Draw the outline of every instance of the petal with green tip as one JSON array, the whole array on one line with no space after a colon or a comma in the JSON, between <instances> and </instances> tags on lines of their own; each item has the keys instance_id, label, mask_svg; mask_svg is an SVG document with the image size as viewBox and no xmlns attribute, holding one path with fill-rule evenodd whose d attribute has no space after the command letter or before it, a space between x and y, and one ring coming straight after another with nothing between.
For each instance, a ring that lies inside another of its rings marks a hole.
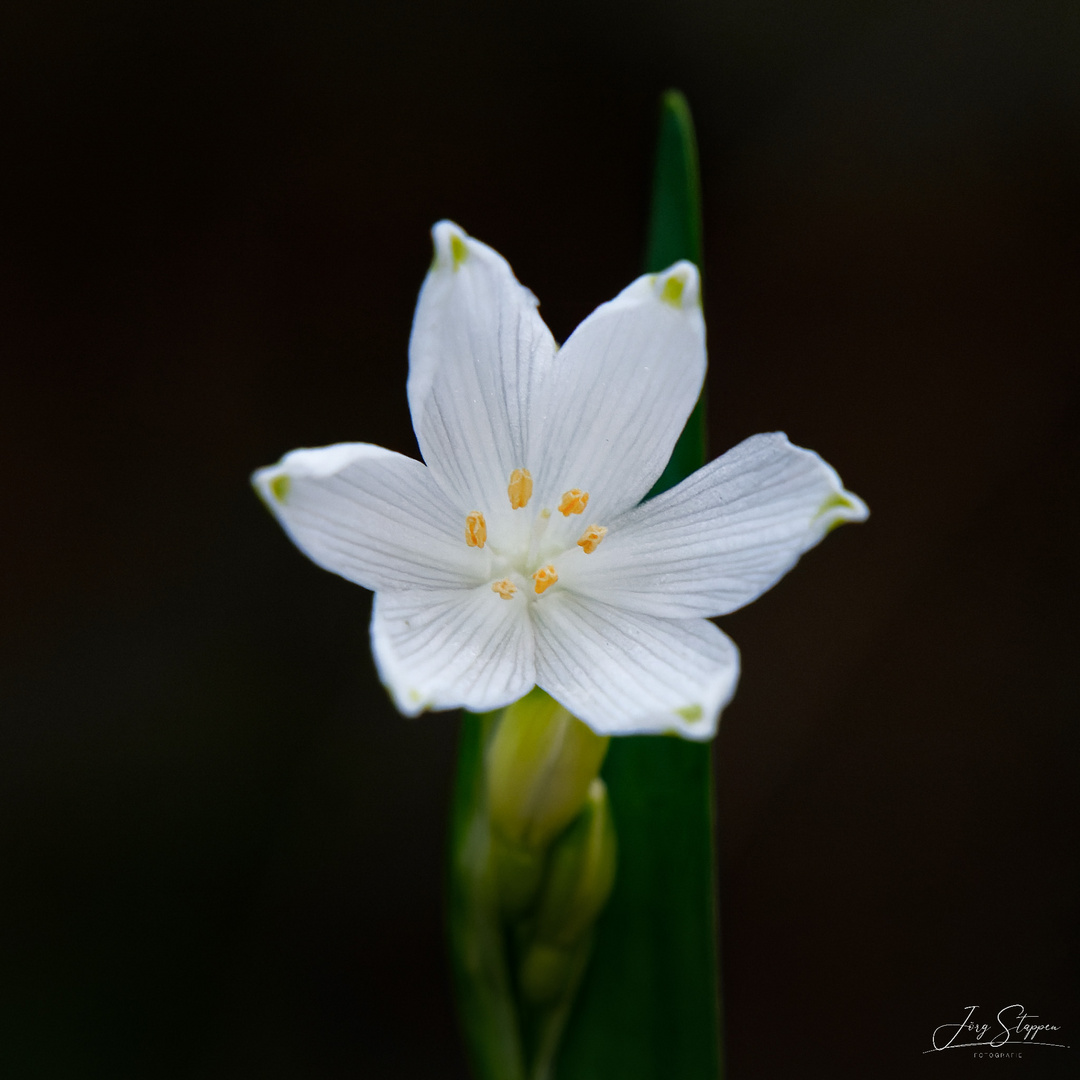
<instances>
[{"instance_id":1,"label":"petal with green tip","mask_svg":"<svg viewBox=\"0 0 1080 1080\"><path fill-rule=\"evenodd\" d=\"M256 471L251 481L296 545L320 566L370 589L460 587L485 581L490 567L490 552L468 548L462 540L465 519L449 503L428 469L421 463L372 444L354 443L291 451L276 465Z\"/></svg>"},{"instance_id":2,"label":"petal with green tip","mask_svg":"<svg viewBox=\"0 0 1080 1080\"><path fill-rule=\"evenodd\" d=\"M720 712L734 694L739 672L739 656L735 645L717 628L703 619L658 619L564 592L545 604L536 604L537 684L597 732L608 735L675 733L694 740L707 740L715 734Z\"/></svg>"},{"instance_id":3,"label":"petal with green tip","mask_svg":"<svg viewBox=\"0 0 1080 1080\"><path fill-rule=\"evenodd\" d=\"M564 586L579 593L632 611L670 618L722 615L743 606L767 590L838 523L864 521L869 511L860 499L844 489L836 472L815 453L793 446L782 433L753 436L668 491L608 523L608 534L593 556L568 564L561 577Z\"/></svg>"}]
</instances>

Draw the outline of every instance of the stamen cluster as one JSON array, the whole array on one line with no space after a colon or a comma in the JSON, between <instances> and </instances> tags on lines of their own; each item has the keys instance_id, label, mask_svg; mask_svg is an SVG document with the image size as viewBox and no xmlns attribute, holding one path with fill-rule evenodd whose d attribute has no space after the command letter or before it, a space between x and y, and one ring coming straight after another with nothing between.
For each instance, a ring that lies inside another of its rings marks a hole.
<instances>
[{"instance_id":1,"label":"stamen cluster","mask_svg":"<svg viewBox=\"0 0 1080 1080\"><path fill-rule=\"evenodd\" d=\"M525 576L532 578L534 595L540 596L559 580L558 573L553 563L546 563L534 571L527 569L535 560L537 543L543 535L551 515L551 508L545 507L540 510L530 534L529 549L520 560L512 558L511 553L497 548L492 543L492 549L500 558L500 562L510 562ZM529 469L515 468L510 475L507 492L511 510L526 509L532 497L534 483ZM483 511L475 510L466 515L465 538L467 546L474 548L484 548L488 538L486 519ZM578 488L571 488L563 493L558 504L558 511L565 517L582 514L589 502L589 493ZM593 554L608 532L606 527L594 523L589 526L575 544L587 554ZM492 582L491 588L501 599L512 600L519 590L511 578L503 577Z\"/></svg>"}]
</instances>

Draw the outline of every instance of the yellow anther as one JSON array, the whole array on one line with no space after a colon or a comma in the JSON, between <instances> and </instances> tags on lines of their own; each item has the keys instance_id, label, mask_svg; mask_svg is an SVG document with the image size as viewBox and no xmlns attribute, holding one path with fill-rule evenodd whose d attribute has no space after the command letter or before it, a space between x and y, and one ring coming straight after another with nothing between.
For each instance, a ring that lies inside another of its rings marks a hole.
<instances>
[{"instance_id":1,"label":"yellow anther","mask_svg":"<svg viewBox=\"0 0 1080 1080\"><path fill-rule=\"evenodd\" d=\"M466 521L465 534L466 541L469 547L476 547L483 548L487 538L486 522L483 514L479 511L473 511L467 515Z\"/></svg>"},{"instance_id":2,"label":"yellow anther","mask_svg":"<svg viewBox=\"0 0 1080 1080\"><path fill-rule=\"evenodd\" d=\"M575 488L567 491L563 494L558 509L565 516L582 513L588 504L589 494Z\"/></svg>"},{"instance_id":3,"label":"yellow anther","mask_svg":"<svg viewBox=\"0 0 1080 1080\"><path fill-rule=\"evenodd\" d=\"M607 528L596 524L592 524L585 531L581 537L577 542L577 546L581 547L586 554L593 553L607 534Z\"/></svg>"},{"instance_id":4,"label":"yellow anther","mask_svg":"<svg viewBox=\"0 0 1080 1080\"><path fill-rule=\"evenodd\" d=\"M508 493L512 509L520 509L527 505L532 495L533 483L530 471L526 469L515 469L511 474L508 489Z\"/></svg>"},{"instance_id":5,"label":"yellow anther","mask_svg":"<svg viewBox=\"0 0 1080 1080\"><path fill-rule=\"evenodd\" d=\"M541 594L548 588L558 580L558 576L553 565L550 564L541 568L534 573L533 577L536 593Z\"/></svg>"},{"instance_id":6,"label":"yellow anther","mask_svg":"<svg viewBox=\"0 0 1080 1080\"><path fill-rule=\"evenodd\" d=\"M503 579L493 583L491 587L493 592L497 593L502 599L507 600L512 599L517 590L516 586L508 579Z\"/></svg>"}]
</instances>

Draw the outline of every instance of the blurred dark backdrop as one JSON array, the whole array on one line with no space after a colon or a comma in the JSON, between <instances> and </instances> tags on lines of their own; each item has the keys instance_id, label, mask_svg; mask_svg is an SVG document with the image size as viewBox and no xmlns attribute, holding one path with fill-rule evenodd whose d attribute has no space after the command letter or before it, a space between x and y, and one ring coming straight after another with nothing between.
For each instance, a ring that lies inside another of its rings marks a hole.
<instances>
[{"instance_id":1,"label":"blurred dark backdrop","mask_svg":"<svg viewBox=\"0 0 1080 1080\"><path fill-rule=\"evenodd\" d=\"M465 1077L442 952L442 852L456 725L452 715L401 720L376 682L367 644L368 595L305 562L253 498L246 476L292 447L362 439L415 454L404 391L407 336L435 219L448 215L507 256L559 338L639 273L657 97L670 84L686 91L699 124L706 220L706 308L711 348L710 414L714 453L757 431L780 429L823 454L873 509L868 525L839 531L763 601L723 621L744 652L744 679L716 743L730 1079L1080 1075L1076 686L1078 403L1075 378L1080 176L1080 14L1074 3L677 0L668 4L565 3L22 2L6 5L0 42L4 161L0 174L0 436L5 464L0 669L0 1072L16 1078ZM1071 1051L1029 1048L1020 1062L924 1054L934 1027L1016 1002L1060 1026Z\"/></svg>"}]
</instances>

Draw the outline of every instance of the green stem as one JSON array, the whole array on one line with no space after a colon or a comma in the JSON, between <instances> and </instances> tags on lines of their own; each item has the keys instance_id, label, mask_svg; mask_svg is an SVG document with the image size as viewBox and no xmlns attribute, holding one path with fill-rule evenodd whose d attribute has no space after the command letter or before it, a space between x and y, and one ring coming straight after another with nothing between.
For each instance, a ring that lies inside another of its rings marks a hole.
<instances>
[{"instance_id":1,"label":"green stem","mask_svg":"<svg viewBox=\"0 0 1080 1080\"><path fill-rule=\"evenodd\" d=\"M452 807L449 889L449 930L452 962L460 1018L478 1080L525 1080L524 1056L520 1037L520 1021L511 982L501 914L495 853L489 820L485 808L484 751L498 714L479 716L467 713L462 718L457 773Z\"/></svg>"}]
</instances>

